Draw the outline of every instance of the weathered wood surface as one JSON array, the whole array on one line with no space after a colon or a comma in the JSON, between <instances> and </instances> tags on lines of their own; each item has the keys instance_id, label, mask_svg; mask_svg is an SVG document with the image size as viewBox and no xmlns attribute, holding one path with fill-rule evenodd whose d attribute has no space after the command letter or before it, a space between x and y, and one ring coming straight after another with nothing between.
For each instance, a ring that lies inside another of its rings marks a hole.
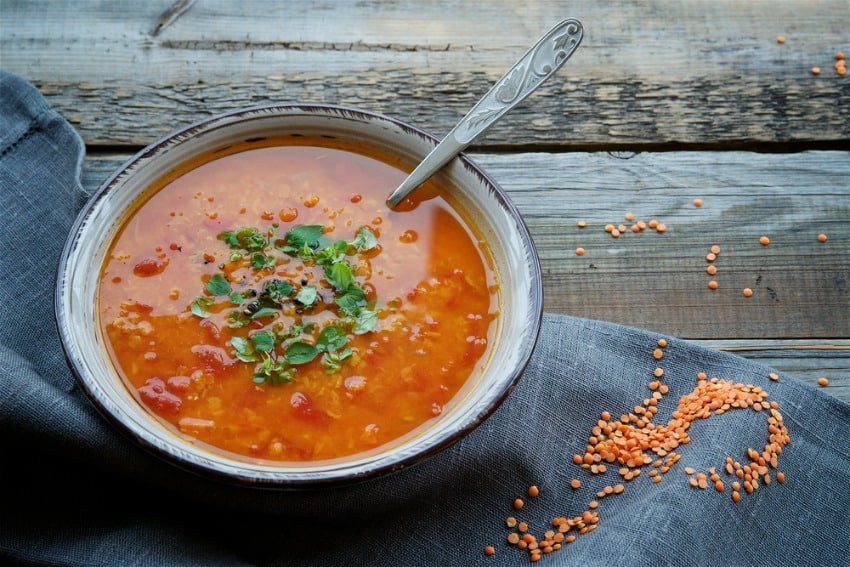
<instances>
[{"instance_id":1,"label":"weathered wood surface","mask_svg":"<svg viewBox=\"0 0 850 567\"><path fill-rule=\"evenodd\" d=\"M806 152L790 155L760 154L745 152L677 152L661 154L615 155L604 153L577 153L473 154L473 158L504 186L528 224L538 248L544 276L544 305L548 312L600 319L652 330L730 350L800 376L813 383L822 375L831 379L830 391L850 401L850 206L850 155L844 152ZM129 154L93 155L86 163L84 187L92 192ZM606 224L623 224L626 211L645 221L657 219L667 226L663 234L648 230L638 235L630 231L615 240L603 228ZM706 255L713 243L722 246L714 278L706 274ZM706 288L710 278L721 284L716 292ZM768 247L758 243L763 234L771 238ZM744 286L754 290L752 298L742 296ZM819 232L829 235L826 243L817 242ZM578 229L577 220L586 220L588 228ZM577 247L586 248L584 257L574 254ZM703 199L702 207L694 207L693 198Z\"/></svg>"},{"instance_id":2,"label":"weathered wood surface","mask_svg":"<svg viewBox=\"0 0 850 567\"><path fill-rule=\"evenodd\" d=\"M154 35L157 22L171 1L56 2L3 0L0 22L0 50L4 69L23 75L41 87L50 102L75 124L91 145L143 145L171 129L209 115L249 105L294 101L345 104L389 114L443 135L539 35L565 16L579 17L587 29L585 40L570 62L521 108L479 140L479 147L544 146L571 149L593 149L621 145L653 147L684 145L818 142L823 147L845 146L850 136L850 76L839 77L832 68L836 51L850 52L847 0L748 1L720 0L578 2L378 2L346 3L206 0L194 3L183 15ZM823 68L820 77L810 75L812 66ZM783 46L775 41L780 33L788 38Z\"/></svg>"},{"instance_id":3,"label":"weathered wood surface","mask_svg":"<svg viewBox=\"0 0 850 567\"><path fill-rule=\"evenodd\" d=\"M546 310L651 329L752 358L813 383L822 375L832 381L826 391L850 402L850 95L850 76L839 76L832 67L837 50L850 55L850 12L846 0L679 1L541 2L365 1L354 3L201 0L159 30L157 25L173 0L90 2L0 0L0 67L31 80L84 137L88 149L83 184L90 191L133 152L170 131L204 117L250 105L295 102L343 104L389 114L441 136L543 32L567 15L581 19L587 29L583 44L562 70L472 147L472 156L505 187L528 223L542 256ZM629 225L622 216L629 211L645 221L655 217L667 226L665 234L629 232L615 240L601 229L606 223ZM712 243L720 245L716 292L708 291L705 255ZM745 286L756 292L748 300L740 294ZM772 239L768 247L757 244L763 234ZM829 235L826 244L816 242L820 231Z\"/></svg>"}]
</instances>

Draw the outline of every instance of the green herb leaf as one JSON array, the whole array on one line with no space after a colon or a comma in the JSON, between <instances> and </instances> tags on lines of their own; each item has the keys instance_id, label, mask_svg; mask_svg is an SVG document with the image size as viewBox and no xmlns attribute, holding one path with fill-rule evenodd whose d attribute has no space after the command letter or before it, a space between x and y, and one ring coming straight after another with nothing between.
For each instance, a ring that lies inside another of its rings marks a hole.
<instances>
[{"instance_id":1,"label":"green herb leaf","mask_svg":"<svg viewBox=\"0 0 850 567\"><path fill-rule=\"evenodd\" d=\"M307 248L313 250L317 248L320 240L323 235L323 227L320 225L301 225L295 227L285 234L286 246L282 249L286 252L296 253L300 250Z\"/></svg>"},{"instance_id":2,"label":"green herb leaf","mask_svg":"<svg viewBox=\"0 0 850 567\"><path fill-rule=\"evenodd\" d=\"M278 280L272 280L264 284L263 293L269 297L269 299L278 304L282 305L293 291L293 287L289 282Z\"/></svg>"},{"instance_id":3,"label":"green herb leaf","mask_svg":"<svg viewBox=\"0 0 850 567\"><path fill-rule=\"evenodd\" d=\"M242 337L231 337L230 343L236 351L236 355L238 359L244 362L255 362L261 359L256 352L253 343Z\"/></svg>"},{"instance_id":4,"label":"green herb leaf","mask_svg":"<svg viewBox=\"0 0 850 567\"><path fill-rule=\"evenodd\" d=\"M350 347L346 347L340 351L324 353L322 357L321 362L326 374L332 374L336 372L341 368L342 364L348 360L352 356L353 352Z\"/></svg>"},{"instance_id":5,"label":"green herb leaf","mask_svg":"<svg viewBox=\"0 0 850 567\"><path fill-rule=\"evenodd\" d=\"M295 296L295 300L301 304L306 307L311 307L317 302L318 298L318 293L315 287L311 286L303 286Z\"/></svg>"},{"instance_id":6,"label":"green herb leaf","mask_svg":"<svg viewBox=\"0 0 850 567\"><path fill-rule=\"evenodd\" d=\"M279 312L276 308L270 307L261 307L255 311L250 315L250 319L256 319L268 317L276 317Z\"/></svg>"},{"instance_id":7,"label":"green herb leaf","mask_svg":"<svg viewBox=\"0 0 850 567\"><path fill-rule=\"evenodd\" d=\"M223 275L219 274L213 274L206 284L205 289L211 294L215 296L225 296L230 294L231 290L231 285Z\"/></svg>"},{"instance_id":8,"label":"green herb leaf","mask_svg":"<svg viewBox=\"0 0 850 567\"><path fill-rule=\"evenodd\" d=\"M377 247L378 243L377 239L373 232L368 227L362 226L357 231L354 240L351 241L351 245L360 252L368 251Z\"/></svg>"},{"instance_id":9,"label":"green herb leaf","mask_svg":"<svg viewBox=\"0 0 850 567\"><path fill-rule=\"evenodd\" d=\"M352 282L345 290L343 294L336 297L335 302L346 315L355 315L359 309L366 304L366 296L364 291L356 282Z\"/></svg>"},{"instance_id":10,"label":"green herb leaf","mask_svg":"<svg viewBox=\"0 0 850 567\"><path fill-rule=\"evenodd\" d=\"M274 349L275 345L275 335L270 331L262 331L257 333L256 333L251 337L251 341L255 350L259 352L268 352Z\"/></svg>"},{"instance_id":11,"label":"green herb leaf","mask_svg":"<svg viewBox=\"0 0 850 567\"><path fill-rule=\"evenodd\" d=\"M353 333L357 335L364 334L368 332L373 331L377 328L378 317L377 312L366 309L361 309L354 315L354 324L352 330Z\"/></svg>"},{"instance_id":12,"label":"green herb leaf","mask_svg":"<svg viewBox=\"0 0 850 567\"><path fill-rule=\"evenodd\" d=\"M215 303L214 299L210 297L197 297L192 303L190 307L192 313L201 318L207 318L212 314L206 309Z\"/></svg>"},{"instance_id":13,"label":"green herb leaf","mask_svg":"<svg viewBox=\"0 0 850 567\"><path fill-rule=\"evenodd\" d=\"M298 365L307 363L313 360L319 353L318 349L314 346L301 341L297 341L289 345L285 353L284 358L289 364Z\"/></svg>"},{"instance_id":14,"label":"green herb leaf","mask_svg":"<svg viewBox=\"0 0 850 567\"><path fill-rule=\"evenodd\" d=\"M340 349L344 347L347 341L347 337L344 331L340 328L334 325L330 325L323 328L319 335L316 346L320 352L332 352Z\"/></svg>"},{"instance_id":15,"label":"green herb leaf","mask_svg":"<svg viewBox=\"0 0 850 567\"><path fill-rule=\"evenodd\" d=\"M274 268L275 264L275 258L271 256L267 255L263 252L256 252L251 255L251 266L256 269L267 269Z\"/></svg>"},{"instance_id":16,"label":"green herb leaf","mask_svg":"<svg viewBox=\"0 0 850 567\"><path fill-rule=\"evenodd\" d=\"M339 261L325 266L324 271L325 279L334 287L336 291L341 291L346 290L349 286L355 282L353 269L346 261Z\"/></svg>"},{"instance_id":17,"label":"green herb leaf","mask_svg":"<svg viewBox=\"0 0 850 567\"><path fill-rule=\"evenodd\" d=\"M238 306L243 304L245 299L241 292L234 291L230 295L229 299L231 303Z\"/></svg>"}]
</instances>

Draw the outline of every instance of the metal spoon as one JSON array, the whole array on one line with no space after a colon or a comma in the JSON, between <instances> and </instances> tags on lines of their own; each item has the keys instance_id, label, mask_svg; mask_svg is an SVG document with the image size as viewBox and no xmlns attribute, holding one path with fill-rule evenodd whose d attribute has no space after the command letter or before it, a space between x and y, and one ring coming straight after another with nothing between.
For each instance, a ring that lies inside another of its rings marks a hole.
<instances>
[{"instance_id":1,"label":"metal spoon","mask_svg":"<svg viewBox=\"0 0 850 567\"><path fill-rule=\"evenodd\" d=\"M537 43L498 80L488 92L425 158L387 199L387 205L392 209L470 144L489 127L528 96L546 79L559 69L579 46L583 36L583 26L577 19L569 18L559 23L539 39Z\"/></svg>"}]
</instances>

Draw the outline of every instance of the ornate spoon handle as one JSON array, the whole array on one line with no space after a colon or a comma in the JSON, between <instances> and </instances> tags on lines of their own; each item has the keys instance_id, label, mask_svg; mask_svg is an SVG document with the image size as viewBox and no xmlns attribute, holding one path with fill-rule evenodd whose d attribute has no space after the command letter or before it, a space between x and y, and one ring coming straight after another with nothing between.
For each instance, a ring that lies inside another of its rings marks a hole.
<instances>
[{"instance_id":1,"label":"ornate spoon handle","mask_svg":"<svg viewBox=\"0 0 850 567\"><path fill-rule=\"evenodd\" d=\"M412 191L423 183L452 159L495 122L529 95L546 79L559 69L579 46L583 36L583 26L577 19L569 18L559 23L543 36L538 41L525 55L498 80L488 92L425 158L393 193L387 199L388 206L393 209Z\"/></svg>"}]
</instances>

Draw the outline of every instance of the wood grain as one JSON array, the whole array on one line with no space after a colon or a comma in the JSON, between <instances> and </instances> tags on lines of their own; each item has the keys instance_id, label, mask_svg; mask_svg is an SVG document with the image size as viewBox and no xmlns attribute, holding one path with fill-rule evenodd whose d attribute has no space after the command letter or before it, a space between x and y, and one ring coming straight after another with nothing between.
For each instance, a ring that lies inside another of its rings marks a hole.
<instances>
[{"instance_id":1,"label":"wood grain","mask_svg":"<svg viewBox=\"0 0 850 567\"><path fill-rule=\"evenodd\" d=\"M542 33L566 15L580 18L588 31L582 46L555 78L478 142L478 149L540 147L574 149L721 144L737 148L760 144L816 142L823 147L848 147L850 119L840 108L850 105L850 77L840 77L831 69L835 51L850 51L846 1L733 2L661 1L587 3L568 5L552 1L517 7L516 2L362 2L347 5L298 3L205 1L196 3L155 37L153 31L170 2L121 2L52 3L43 1L6 3L0 21L0 50L3 68L22 75L39 86L52 104L75 124L90 146L144 145L172 129L210 115L250 105L299 101L343 104L389 114L442 136ZM808 72L815 64L824 70L817 78ZM783 46L774 40L779 33L789 38Z\"/></svg>"}]
</instances>

